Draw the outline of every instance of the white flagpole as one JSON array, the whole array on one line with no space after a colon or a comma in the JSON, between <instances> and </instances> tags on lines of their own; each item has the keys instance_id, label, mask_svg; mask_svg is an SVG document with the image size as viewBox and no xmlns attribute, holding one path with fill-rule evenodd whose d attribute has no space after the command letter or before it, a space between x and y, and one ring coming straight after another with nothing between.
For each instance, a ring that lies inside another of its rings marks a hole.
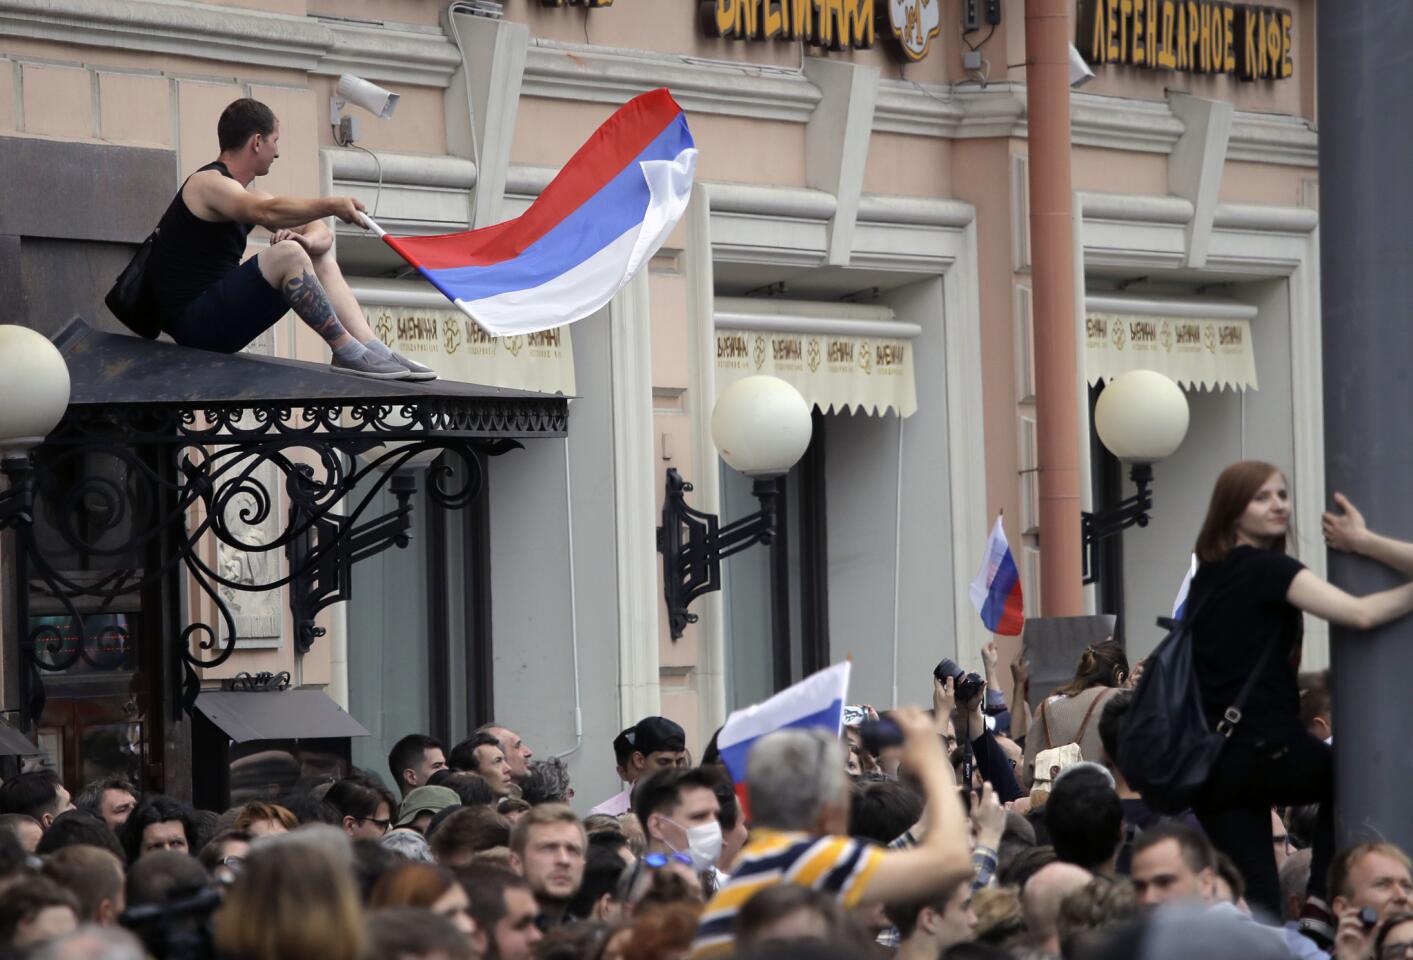
<instances>
[{"instance_id":1,"label":"white flagpole","mask_svg":"<svg viewBox=\"0 0 1413 960\"><path fill-rule=\"evenodd\" d=\"M358 216L360 223L365 229L370 231L380 238L386 236L386 231L375 221L365 213L359 211Z\"/></svg>"}]
</instances>

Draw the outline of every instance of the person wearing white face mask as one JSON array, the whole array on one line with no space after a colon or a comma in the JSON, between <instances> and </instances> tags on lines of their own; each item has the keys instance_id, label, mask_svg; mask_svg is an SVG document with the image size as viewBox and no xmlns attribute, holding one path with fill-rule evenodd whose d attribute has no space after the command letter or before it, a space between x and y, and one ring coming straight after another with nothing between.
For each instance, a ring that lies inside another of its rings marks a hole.
<instances>
[{"instance_id":1,"label":"person wearing white face mask","mask_svg":"<svg viewBox=\"0 0 1413 960\"><path fill-rule=\"evenodd\" d=\"M699 768L664 770L641 782L635 790L634 811L643 827L647 840L647 854L681 854L690 858L694 870L706 876L709 884L724 842L718 816L720 807L713 788L713 778Z\"/></svg>"}]
</instances>

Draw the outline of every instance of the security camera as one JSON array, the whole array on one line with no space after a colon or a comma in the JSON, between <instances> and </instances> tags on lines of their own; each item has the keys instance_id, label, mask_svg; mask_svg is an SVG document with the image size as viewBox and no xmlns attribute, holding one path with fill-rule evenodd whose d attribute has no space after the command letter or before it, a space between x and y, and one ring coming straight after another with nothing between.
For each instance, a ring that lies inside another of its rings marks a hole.
<instances>
[{"instance_id":1,"label":"security camera","mask_svg":"<svg viewBox=\"0 0 1413 960\"><path fill-rule=\"evenodd\" d=\"M1096 75L1085 61L1075 45L1071 43L1068 50L1068 67L1069 83L1072 88L1078 88L1086 83Z\"/></svg>"},{"instance_id":2,"label":"security camera","mask_svg":"<svg viewBox=\"0 0 1413 960\"><path fill-rule=\"evenodd\" d=\"M389 119L393 114L400 98L397 94L391 92L369 81L350 74L342 74L338 81L334 98L335 110L341 109L344 103L352 103L363 108L381 119Z\"/></svg>"},{"instance_id":3,"label":"security camera","mask_svg":"<svg viewBox=\"0 0 1413 960\"><path fill-rule=\"evenodd\" d=\"M362 136L356 118L342 115L343 108L350 102L363 108L381 119L389 119L394 112L400 97L371 82L350 74L342 74L338 81L335 94L330 98L330 123L333 127L336 142L343 146L351 145Z\"/></svg>"}]
</instances>

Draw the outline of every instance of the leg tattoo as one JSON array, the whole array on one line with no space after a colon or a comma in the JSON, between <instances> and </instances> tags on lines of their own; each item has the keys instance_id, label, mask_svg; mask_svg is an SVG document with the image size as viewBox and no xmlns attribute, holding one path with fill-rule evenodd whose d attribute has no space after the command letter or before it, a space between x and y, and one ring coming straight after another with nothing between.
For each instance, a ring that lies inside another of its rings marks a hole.
<instances>
[{"instance_id":1,"label":"leg tattoo","mask_svg":"<svg viewBox=\"0 0 1413 960\"><path fill-rule=\"evenodd\" d=\"M319 281L311 271L305 269L299 276L291 278L283 286L284 298L301 319L331 345L345 337L346 332Z\"/></svg>"}]
</instances>

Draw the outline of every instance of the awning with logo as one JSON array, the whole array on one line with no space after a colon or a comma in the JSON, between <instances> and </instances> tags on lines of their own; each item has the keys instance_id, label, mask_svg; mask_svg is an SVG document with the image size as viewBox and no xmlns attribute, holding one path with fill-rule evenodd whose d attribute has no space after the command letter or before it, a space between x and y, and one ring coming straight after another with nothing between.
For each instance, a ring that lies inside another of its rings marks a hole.
<instances>
[{"instance_id":1,"label":"awning with logo","mask_svg":"<svg viewBox=\"0 0 1413 960\"><path fill-rule=\"evenodd\" d=\"M1086 372L1088 382L1095 383L1135 369L1152 369L1191 389L1258 389L1250 321L1257 308L1242 304L1185 303L1089 295L1086 299Z\"/></svg>"},{"instance_id":2,"label":"awning with logo","mask_svg":"<svg viewBox=\"0 0 1413 960\"><path fill-rule=\"evenodd\" d=\"M501 387L567 395L576 393L571 335L567 326L534 334L492 338L430 286L422 282L361 280L350 284L374 332L391 348L437 371L441 378Z\"/></svg>"},{"instance_id":3,"label":"awning with logo","mask_svg":"<svg viewBox=\"0 0 1413 960\"><path fill-rule=\"evenodd\" d=\"M915 338L922 332L919 325L894 321L891 309L875 306L718 297L715 312L716 372L718 392L737 380L756 374L774 375L794 385L809 403L824 412L855 410L881 416L890 410L906 418L917 410L913 354Z\"/></svg>"}]
</instances>

